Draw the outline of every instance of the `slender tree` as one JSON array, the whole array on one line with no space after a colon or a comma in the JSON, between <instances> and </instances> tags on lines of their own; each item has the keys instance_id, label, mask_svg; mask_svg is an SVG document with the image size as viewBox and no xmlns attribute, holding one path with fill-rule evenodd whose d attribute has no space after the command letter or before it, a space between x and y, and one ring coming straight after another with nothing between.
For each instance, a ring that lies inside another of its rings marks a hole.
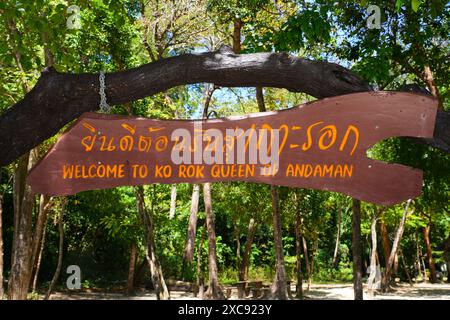
<instances>
[{"instance_id":1,"label":"slender tree","mask_svg":"<svg viewBox=\"0 0 450 320\"><path fill-rule=\"evenodd\" d=\"M397 229L395 237L390 254L382 280L382 288L383 292L387 292L389 289L389 285L395 257L399 248L400 241L402 237L408 212L408 210L411 200L407 200L400 223Z\"/></svg>"},{"instance_id":2,"label":"slender tree","mask_svg":"<svg viewBox=\"0 0 450 320\"><path fill-rule=\"evenodd\" d=\"M130 246L130 251L129 268L128 273L127 284L126 295L130 295L134 294L134 284L135 272L137 256L137 246L135 242L133 241Z\"/></svg>"},{"instance_id":3,"label":"slender tree","mask_svg":"<svg viewBox=\"0 0 450 320\"><path fill-rule=\"evenodd\" d=\"M184 260L188 262L188 263L192 263L194 254L195 243L195 239L197 223L198 208L199 204L200 185L194 183L191 199L191 203L187 234L184 255Z\"/></svg>"},{"instance_id":4,"label":"slender tree","mask_svg":"<svg viewBox=\"0 0 450 320\"><path fill-rule=\"evenodd\" d=\"M334 267L335 268L336 268L338 264L338 260L339 248L341 234L342 214L342 209L340 206L337 211L337 228L336 237L335 248L334 250L332 263Z\"/></svg>"},{"instance_id":5,"label":"slender tree","mask_svg":"<svg viewBox=\"0 0 450 320\"><path fill-rule=\"evenodd\" d=\"M154 286L156 295L158 300L166 300L170 299L170 294L164 279L161 266L157 257L154 236L153 210L149 213L145 205L144 188L140 186L135 188L137 207L139 215L144 226L145 233L144 237L146 258L149 265L153 284Z\"/></svg>"},{"instance_id":6,"label":"slender tree","mask_svg":"<svg viewBox=\"0 0 450 320\"><path fill-rule=\"evenodd\" d=\"M436 269L435 262L434 262L432 250L430 238L430 232L431 228L430 224L428 224L422 229L424 238L426 252L427 254L427 260L430 271L430 281L431 283L435 283L437 282Z\"/></svg>"},{"instance_id":7,"label":"slender tree","mask_svg":"<svg viewBox=\"0 0 450 320\"><path fill-rule=\"evenodd\" d=\"M211 189L211 184L206 182L203 186L203 191L205 207L206 220L206 224L208 236L208 255L209 275L209 279L208 288L204 296L208 299L225 299L222 289L219 283L218 276L217 258L216 249L216 241L215 228L214 217L212 208Z\"/></svg>"},{"instance_id":8,"label":"slender tree","mask_svg":"<svg viewBox=\"0 0 450 320\"><path fill-rule=\"evenodd\" d=\"M57 266L50 284L44 299L49 300L51 294L59 278L62 266L63 261L64 241L64 216L66 208L67 203L67 199L65 198L61 200L61 206L59 210L58 219L59 244L58 249L58 255Z\"/></svg>"},{"instance_id":9,"label":"slender tree","mask_svg":"<svg viewBox=\"0 0 450 320\"><path fill-rule=\"evenodd\" d=\"M371 222L371 246L370 269L370 273L367 286L369 295L373 297L375 290L374 285L375 287L375 282L377 271L377 238L376 227L378 216L377 212L375 212L372 217Z\"/></svg>"},{"instance_id":10,"label":"slender tree","mask_svg":"<svg viewBox=\"0 0 450 320\"><path fill-rule=\"evenodd\" d=\"M353 204L352 227L352 242L353 264L353 273L354 295L354 300L363 300L362 272L362 255L361 232L361 203L359 200L353 199Z\"/></svg>"}]
</instances>

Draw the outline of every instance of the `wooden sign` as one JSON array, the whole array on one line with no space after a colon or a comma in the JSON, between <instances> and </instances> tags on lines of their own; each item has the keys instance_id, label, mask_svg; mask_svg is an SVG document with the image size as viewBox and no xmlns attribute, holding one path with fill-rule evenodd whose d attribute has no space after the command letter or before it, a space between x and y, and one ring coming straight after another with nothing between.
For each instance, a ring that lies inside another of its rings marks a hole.
<instances>
[{"instance_id":1,"label":"wooden sign","mask_svg":"<svg viewBox=\"0 0 450 320\"><path fill-rule=\"evenodd\" d=\"M437 109L436 99L416 94L393 92L372 92L351 94L320 100L282 111L253 114L229 118L197 121L177 120L166 121L92 113L85 113L63 134L55 145L41 161L33 168L28 177L28 182L34 192L49 195L67 195L86 190L109 188L126 185L138 185L156 183L194 183L228 181L248 181L287 186L320 189L340 192L361 200L384 205L391 205L420 195L422 186L422 171L397 164L389 164L367 158L366 151L379 141L393 136L432 137Z\"/></svg>"}]
</instances>

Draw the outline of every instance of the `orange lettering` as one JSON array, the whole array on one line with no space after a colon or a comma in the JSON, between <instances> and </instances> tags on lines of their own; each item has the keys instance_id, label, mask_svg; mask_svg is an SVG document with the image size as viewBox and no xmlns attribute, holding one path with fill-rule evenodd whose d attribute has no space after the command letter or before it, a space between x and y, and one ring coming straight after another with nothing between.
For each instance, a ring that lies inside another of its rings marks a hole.
<instances>
[{"instance_id":1,"label":"orange lettering","mask_svg":"<svg viewBox=\"0 0 450 320\"><path fill-rule=\"evenodd\" d=\"M326 150L328 149L335 143L337 135L337 131L336 126L332 125L329 125L324 127L319 131L321 132L325 131L320 137L318 143L320 149L322 150ZM329 145L324 145L323 140L327 138L331 141L327 144Z\"/></svg>"},{"instance_id":2,"label":"orange lettering","mask_svg":"<svg viewBox=\"0 0 450 320\"><path fill-rule=\"evenodd\" d=\"M353 132L355 137L355 140L352 151L351 151L350 155L354 155L353 154L355 151L359 142L359 132L358 128L352 125L349 125L346 132L344 137L339 148L340 151L343 151L347 143L348 138L351 132Z\"/></svg>"},{"instance_id":3,"label":"orange lettering","mask_svg":"<svg viewBox=\"0 0 450 320\"><path fill-rule=\"evenodd\" d=\"M302 148L303 151L306 151L310 149L312 145L312 136L311 134L312 128L318 125L323 123L323 121L319 121L321 122L317 122L309 126L307 130L307 143L303 143Z\"/></svg>"},{"instance_id":4,"label":"orange lettering","mask_svg":"<svg viewBox=\"0 0 450 320\"><path fill-rule=\"evenodd\" d=\"M63 179L72 179L74 170L73 165L68 166L64 165L63 166Z\"/></svg>"}]
</instances>

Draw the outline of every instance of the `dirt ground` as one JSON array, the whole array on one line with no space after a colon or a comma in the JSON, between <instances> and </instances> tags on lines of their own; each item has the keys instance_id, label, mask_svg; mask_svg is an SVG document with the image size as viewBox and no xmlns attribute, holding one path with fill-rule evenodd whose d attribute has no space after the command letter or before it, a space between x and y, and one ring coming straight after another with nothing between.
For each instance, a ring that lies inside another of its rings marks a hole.
<instances>
[{"instance_id":1,"label":"dirt ground","mask_svg":"<svg viewBox=\"0 0 450 320\"><path fill-rule=\"evenodd\" d=\"M369 297L364 290L364 299L371 300L450 300L450 284L415 284L411 286L407 284L400 284L395 286L392 292L385 294L377 294L373 297ZM152 292L141 291L134 296L129 297L119 293L80 292L69 293L67 292L56 292L51 296L51 300L156 300L156 295ZM353 288L351 284L313 284L308 292L305 290L305 298L309 300L353 300ZM178 300L198 300L194 296L192 292L176 291L171 291L171 299ZM233 293L231 300L237 299L236 293ZM295 291L294 286L291 291Z\"/></svg>"}]
</instances>

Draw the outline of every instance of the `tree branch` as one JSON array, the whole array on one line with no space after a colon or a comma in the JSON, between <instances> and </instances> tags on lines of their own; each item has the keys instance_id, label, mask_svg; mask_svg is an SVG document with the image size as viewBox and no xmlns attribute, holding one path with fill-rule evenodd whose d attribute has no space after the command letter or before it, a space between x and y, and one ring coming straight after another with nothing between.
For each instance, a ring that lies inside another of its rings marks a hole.
<instances>
[{"instance_id":1,"label":"tree branch","mask_svg":"<svg viewBox=\"0 0 450 320\"><path fill-rule=\"evenodd\" d=\"M268 87L285 88L294 92L304 92L317 98L321 98L372 90L368 84L345 68L333 63L307 60L283 53L234 54L229 47L223 46L218 51L199 54L188 54L164 59L132 69L106 75L106 90L107 100L110 105L123 104L165 91L175 86L205 82L225 87ZM97 110L99 105L99 83L98 74L69 74L59 73L52 68L46 68L34 88L20 101L0 115L0 166L7 165L26 152L54 135L65 125L85 112ZM441 115L437 117L445 122L436 124L436 138L429 143L445 151L450 153L449 117Z\"/></svg>"}]
</instances>

